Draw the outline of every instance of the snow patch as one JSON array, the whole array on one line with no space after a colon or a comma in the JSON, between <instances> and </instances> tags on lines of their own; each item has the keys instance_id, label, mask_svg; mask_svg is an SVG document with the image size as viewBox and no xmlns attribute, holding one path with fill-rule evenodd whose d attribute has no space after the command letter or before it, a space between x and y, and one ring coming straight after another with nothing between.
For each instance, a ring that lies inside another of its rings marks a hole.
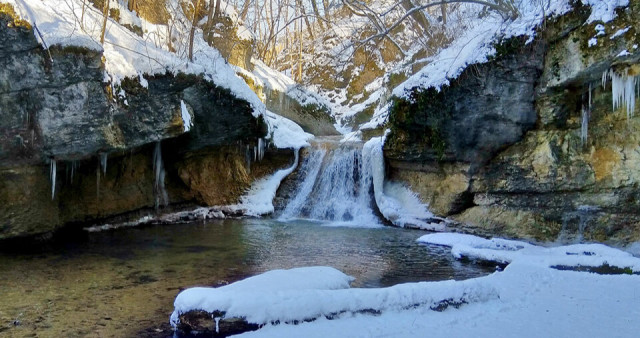
<instances>
[{"instance_id":1,"label":"snow patch","mask_svg":"<svg viewBox=\"0 0 640 338\"><path fill-rule=\"evenodd\" d=\"M185 133L190 131L190 130L193 125L191 113L189 111L186 105L182 99L181 101L181 117L183 122L184 130Z\"/></svg>"}]
</instances>

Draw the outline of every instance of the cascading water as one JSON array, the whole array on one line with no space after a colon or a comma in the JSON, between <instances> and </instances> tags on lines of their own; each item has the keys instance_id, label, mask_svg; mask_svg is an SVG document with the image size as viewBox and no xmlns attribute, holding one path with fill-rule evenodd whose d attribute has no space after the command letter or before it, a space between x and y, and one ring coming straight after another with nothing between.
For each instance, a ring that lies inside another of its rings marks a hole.
<instances>
[{"instance_id":1,"label":"cascading water","mask_svg":"<svg viewBox=\"0 0 640 338\"><path fill-rule=\"evenodd\" d=\"M335 141L318 142L309 150L308 154L300 166L299 172L302 177L298 184L294 194L280 215L280 219L284 220L300 218L325 221L329 221L335 224L345 224L361 226L380 226L380 221L375 215L374 201L372 197L372 179L369 168L363 167L363 160L362 145L358 143L346 143L340 144Z\"/></svg>"}]
</instances>

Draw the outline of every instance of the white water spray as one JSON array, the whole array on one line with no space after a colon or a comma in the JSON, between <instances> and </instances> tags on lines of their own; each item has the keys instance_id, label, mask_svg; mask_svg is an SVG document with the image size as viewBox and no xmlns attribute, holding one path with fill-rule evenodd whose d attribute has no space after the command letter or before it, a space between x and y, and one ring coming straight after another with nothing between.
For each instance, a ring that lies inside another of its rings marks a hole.
<instances>
[{"instance_id":1,"label":"white water spray","mask_svg":"<svg viewBox=\"0 0 640 338\"><path fill-rule=\"evenodd\" d=\"M409 225L424 228L438 229L438 225L430 224L424 220L433 216L411 191L400 184L385 182L384 161L382 154L382 139L378 138L364 145L357 143L346 143L340 144L328 142L315 144L301 165L298 174L301 178L294 194L280 215L281 220L304 219L327 221L331 224L355 226L379 226L380 222L376 214L378 210L386 219L399 226Z\"/></svg>"}]
</instances>

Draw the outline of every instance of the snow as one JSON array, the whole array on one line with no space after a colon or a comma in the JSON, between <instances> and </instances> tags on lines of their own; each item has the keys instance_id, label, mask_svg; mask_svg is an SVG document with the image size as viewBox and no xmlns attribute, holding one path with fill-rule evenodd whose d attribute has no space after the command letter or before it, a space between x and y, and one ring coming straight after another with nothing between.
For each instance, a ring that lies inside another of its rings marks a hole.
<instances>
[{"instance_id":1,"label":"snow","mask_svg":"<svg viewBox=\"0 0 640 338\"><path fill-rule=\"evenodd\" d=\"M597 24L594 28L596 32L596 36L606 35L605 34L605 26L601 24Z\"/></svg>"},{"instance_id":2,"label":"snow","mask_svg":"<svg viewBox=\"0 0 640 338\"><path fill-rule=\"evenodd\" d=\"M184 132L188 132L191 128L193 125L192 118L190 113L186 105L182 99L181 101L181 116L183 123L184 128Z\"/></svg>"},{"instance_id":3,"label":"snow","mask_svg":"<svg viewBox=\"0 0 640 338\"><path fill-rule=\"evenodd\" d=\"M591 12L590 16L587 21L587 23L591 23L596 21L609 22L615 18L615 9L621 7L628 6L629 2L628 0L582 0L583 4L591 6Z\"/></svg>"},{"instance_id":4,"label":"snow","mask_svg":"<svg viewBox=\"0 0 640 338\"><path fill-rule=\"evenodd\" d=\"M471 235L448 233L438 233L421 236L418 240L419 243L449 246L454 257L459 258L463 257L506 263L525 263L529 265L537 265L541 267L549 267L557 265L574 266L585 266L596 267L606 264L623 268L630 268L635 272L640 272L640 259L634 257L631 253L623 251L600 244L580 244L552 247L545 247L533 245L525 242L496 238L486 239Z\"/></svg>"},{"instance_id":5,"label":"snow","mask_svg":"<svg viewBox=\"0 0 640 338\"><path fill-rule=\"evenodd\" d=\"M597 45L598 41L597 42L597 38L594 37L594 38L589 39L588 42L588 47L592 47Z\"/></svg>"},{"instance_id":6,"label":"snow","mask_svg":"<svg viewBox=\"0 0 640 338\"><path fill-rule=\"evenodd\" d=\"M486 62L488 57L495 54L494 43L515 36L527 36L531 42L535 35L535 27L542 22L545 16L556 16L564 14L572 8L567 0L557 0L559 1L548 2L546 8L542 8L537 1L524 1L517 3L520 15L515 20L506 22L496 13L490 13L487 17L468 22L468 29L461 34L446 48L433 57L434 60L393 90L393 95L407 98L410 90L414 88L427 88L432 87L439 90L443 85L449 85L451 79L457 78L468 65ZM628 5L628 0L586 0L582 2L592 7L591 15L587 21L590 23L595 21L610 22L615 16L615 8ZM604 34L604 27L600 23L596 28L597 35Z\"/></svg>"},{"instance_id":7,"label":"snow","mask_svg":"<svg viewBox=\"0 0 640 338\"><path fill-rule=\"evenodd\" d=\"M313 139L313 135L305 132L298 124L286 118L266 110L265 117L266 117L265 121L269 128L269 137L276 148L285 148L298 149L304 147L309 146L309 140Z\"/></svg>"},{"instance_id":8,"label":"snow","mask_svg":"<svg viewBox=\"0 0 640 338\"><path fill-rule=\"evenodd\" d=\"M621 36L627 32L631 27L629 26L627 27L619 30L614 33L610 38L612 40L620 36Z\"/></svg>"},{"instance_id":9,"label":"snow","mask_svg":"<svg viewBox=\"0 0 640 338\"><path fill-rule=\"evenodd\" d=\"M492 251L496 257L509 257L510 264L504 269L488 276L462 281L421 282L401 284L386 288L370 289L348 289L348 278L333 269L315 267L290 270L279 270L267 273L217 289L207 288L187 289L177 296L171 322L175 327L179 314L195 309L226 311L225 318L242 317L251 323L267 324L257 331L244 333L238 337L410 337L557 337L637 337L640 314L640 275L602 275L584 272L558 270L550 267L556 265L575 266L589 264L596 266L606 261L610 266L631 267L636 273L640 271L640 260L623 251L597 244L586 244L546 248L522 242L500 239L485 239L470 235L439 233L420 237L419 242L449 246L476 249L480 258L488 256L487 252ZM443 301L460 302L457 308L449 307L443 311L432 311ZM301 285L284 285L297 279L302 270ZM293 325L294 321L314 320Z\"/></svg>"},{"instance_id":10,"label":"snow","mask_svg":"<svg viewBox=\"0 0 640 338\"><path fill-rule=\"evenodd\" d=\"M290 87L297 85L292 79L285 75L269 67L261 61L252 57L251 62L254 66L253 74L263 82L266 88L286 93Z\"/></svg>"},{"instance_id":11,"label":"snow","mask_svg":"<svg viewBox=\"0 0 640 338\"><path fill-rule=\"evenodd\" d=\"M450 300L472 302L482 302L497 298L497 294L491 286L479 284L474 281L463 282L459 285L452 281L432 283L407 283L386 288L372 289L349 289L349 282L354 279L330 267L307 267L288 270L275 270L220 288L194 288L185 290L178 295L174 303L174 311L171 316L171 325L176 326L180 314L197 309L212 312L217 310L226 312L224 318L243 317L250 323L263 324L279 321L288 322L308 320L326 316L339 316L344 313L355 313L361 311L384 309L394 309L399 310L420 305L429 307L436 306L443 301Z\"/></svg>"},{"instance_id":12,"label":"snow","mask_svg":"<svg viewBox=\"0 0 640 338\"><path fill-rule=\"evenodd\" d=\"M248 192L241 197L241 202L224 208L237 213L241 213L247 216L260 216L273 213L275 209L273 204L273 200L280 185L283 179L294 171L298 164L299 156L299 147L294 150L295 156L294 163L289 167L278 171L271 175L254 182Z\"/></svg>"},{"instance_id":13,"label":"snow","mask_svg":"<svg viewBox=\"0 0 640 338\"><path fill-rule=\"evenodd\" d=\"M140 24L145 32L144 38L138 36L111 19L108 20L104 46L99 44L99 39L102 22L102 13L91 6L86 6L83 25L79 22L82 9L82 0L3 0L13 6L21 17L38 26L47 45L52 46L75 46L104 52L105 66L109 81L114 85L118 85L125 77L138 78L141 73L152 75L170 73L182 73L200 75L219 86L229 89L236 96L249 102L253 108L256 117L265 111L264 105L257 96L235 72L215 48L210 47L204 40L201 31L196 32L194 42L194 57L193 62L186 60L186 46L175 46L183 55L170 52L166 49L167 39L167 26L151 24L141 19L135 20L125 6L119 5L120 14L126 22L130 22L136 25ZM186 34L187 28L176 24L174 28L179 30L173 34ZM183 17L177 17L176 23L189 22Z\"/></svg>"},{"instance_id":14,"label":"snow","mask_svg":"<svg viewBox=\"0 0 640 338\"><path fill-rule=\"evenodd\" d=\"M364 170L369 170L373 181L373 186L375 201L378 208L383 216L397 226L405 226L409 225L423 229L436 230L443 230L445 225L428 223L426 220L435 216L427 210L427 206L420 201L416 194L406 187L398 183L392 182L385 182L385 165L383 151L383 146L386 135L381 137L374 137L364 144L363 149L363 166Z\"/></svg>"}]
</instances>

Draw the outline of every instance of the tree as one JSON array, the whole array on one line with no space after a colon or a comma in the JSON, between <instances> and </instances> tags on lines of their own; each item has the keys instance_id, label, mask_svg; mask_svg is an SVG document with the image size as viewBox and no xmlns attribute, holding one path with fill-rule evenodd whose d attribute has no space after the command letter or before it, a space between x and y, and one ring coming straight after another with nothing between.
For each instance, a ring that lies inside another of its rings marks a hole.
<instances>
[{"instance_id":1,"label":"tree","mask_svg":"<svg viewBox=\"0 0 640 338\"><path fill-rule=\"evenodd\" d=\"M194 8L192 12L192 16L191 25L189 33L188 56L189 60L193 62L193 48L195 31L197 27L197 22L200 6L201 0L196 0L194 6Z\"/></svg>"},{"instance_id":2,"label":"tree","mask_svg":"<svg viewBox=\"0 0 640 338\"><path fill-rule=\"evenodd\" d=\"M102 0L104 1L103 8L103 21L101 30L100 43L104 44L106 30L106 26L108 18L109 10L109 0Z\"/></svg>"}]
</instances>

